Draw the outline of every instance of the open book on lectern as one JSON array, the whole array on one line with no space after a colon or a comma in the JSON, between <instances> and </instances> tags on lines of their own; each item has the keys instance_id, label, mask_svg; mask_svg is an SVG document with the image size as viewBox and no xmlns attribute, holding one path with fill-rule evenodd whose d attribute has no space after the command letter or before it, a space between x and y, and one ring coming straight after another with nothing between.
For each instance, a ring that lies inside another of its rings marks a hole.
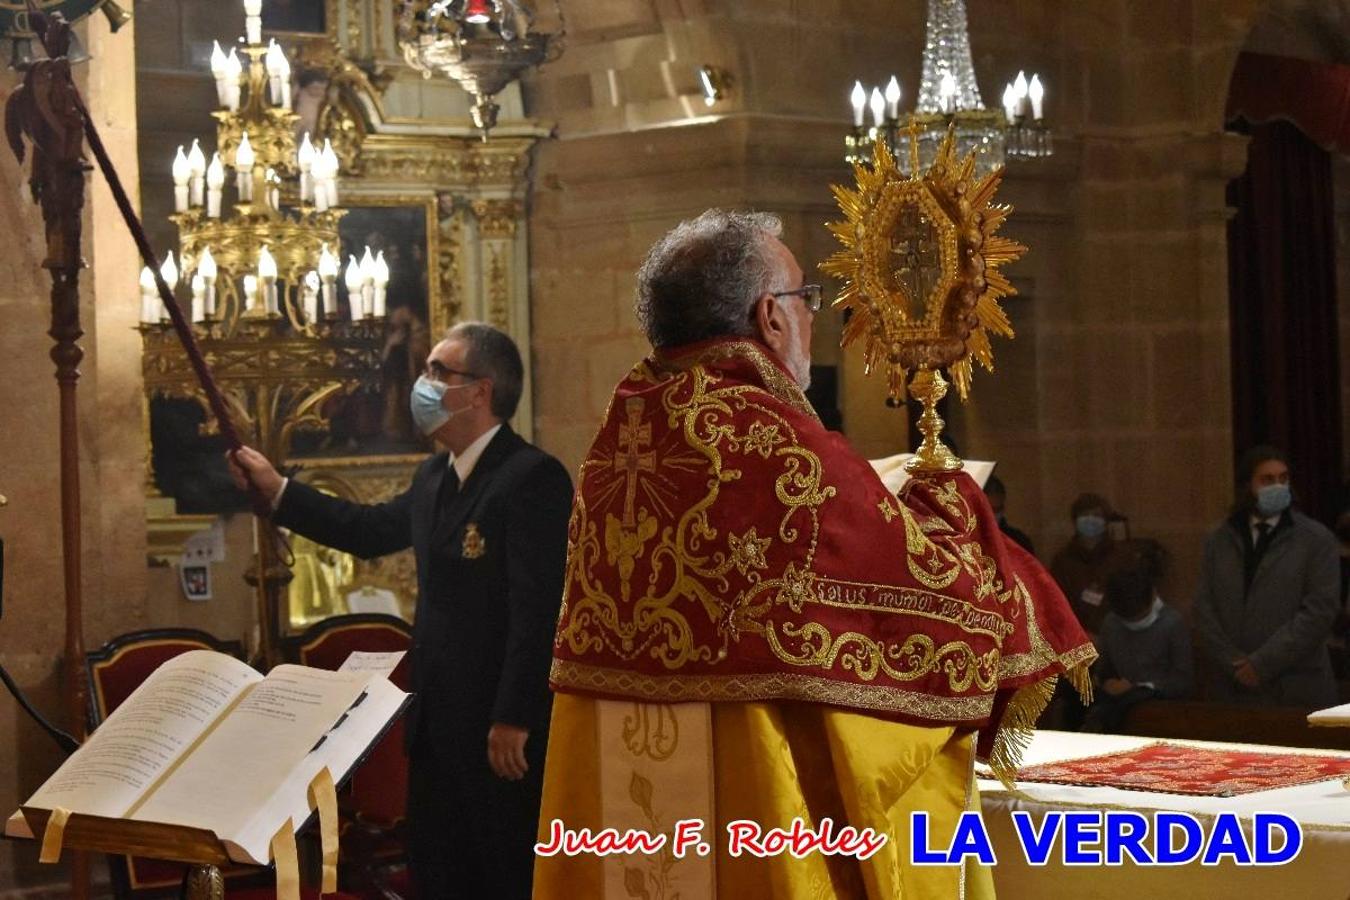
<instances>
[{"instance_id":1,"label":"open book on lectern","mask_svg":"<svg viewBox=\"0 0 1350 900\"><path fill-rule=\"evenodd\" d=\"M339 784L397 717L410 697L377 671L331 671L293 665L279 665L265 677L231 656L200 649L169 659L141 684L20 809L24 816L11 818L5 832L17 836L41 835L49 813L61 807L71 813L68 830L95 831L116 845L120 828L133 837L140 855L174 858L173 848L182 846L183 829L212 834L232 861L267 865L271 840L289 818L297 832L312 814L307 788L324 767Z\"/></svg>"}]
</instances>

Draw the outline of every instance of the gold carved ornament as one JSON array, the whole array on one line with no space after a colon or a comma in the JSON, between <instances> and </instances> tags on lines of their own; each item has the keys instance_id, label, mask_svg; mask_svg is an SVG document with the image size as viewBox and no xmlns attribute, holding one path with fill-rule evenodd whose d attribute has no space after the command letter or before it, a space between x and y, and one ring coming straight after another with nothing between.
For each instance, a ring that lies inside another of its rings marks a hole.
<instances>
[{"instance_id":1,"label":"gold carved ornament","mask_svg":"<svg viewBox=\"0 0 1350 900\"><path fill-rule=\"evenodd\" d=\"M938 438L943 424L935 409L949 387L940 370L947 369L963 401L968 395L974 361L993 371L990 333L1011 338L1014 333L999 300L1016 292L999 267L1018 259L1028 248L997 233L1012 207L991 202L1003 177L1002 168L976 179L974 154L958 159L950 130L928 172L921 172L917 156L918 140L911 141L913 177L903 176L885 142L877 140L870 165L862 161L853 165L858 188L832 186L844 218L828 226L844 247L821 264L821 270L845 282L833 305L851 315L843 333L842 346L865 339L865 372L885 366L892 399L903 399L910 374L915 373L908 390L925 405L919 426L925 438L916 456L906 466L912 471L954 471L962 464Z\"/></svg>"}]
</instances>

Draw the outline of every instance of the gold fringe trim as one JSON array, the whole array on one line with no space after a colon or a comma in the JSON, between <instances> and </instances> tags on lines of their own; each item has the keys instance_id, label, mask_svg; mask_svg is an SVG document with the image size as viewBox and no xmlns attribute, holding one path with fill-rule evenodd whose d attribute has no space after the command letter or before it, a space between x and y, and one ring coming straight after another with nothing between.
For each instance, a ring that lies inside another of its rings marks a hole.
<instances>
[{"instance_id":1,"label":"gold fringe trim","mask_svg":"<svg viewBox=\"0 0 1350 900\"><path fill-rule=\"evenodd\" d=\"M1066 677L1079 696L1083 705L1088 706L1093 702L1094 696L1089 664L1083 664L1070 668L1066 673Z\"/></svg>"},{"instance_id":2,"label":"gold fringe trim","mask_svg":"<svg viewBox=\"0 0 1350 900\"><path fill-rule=\"evenodd\" d=\"M1043 680L1018 689L1010 700L997 729L987 763L994 776L1009 790L1013 788L1017 771L1024 753L1033 738L1036 723L1053 696L1058 676L1052 676Z\"/></svg>"}]
</instances>

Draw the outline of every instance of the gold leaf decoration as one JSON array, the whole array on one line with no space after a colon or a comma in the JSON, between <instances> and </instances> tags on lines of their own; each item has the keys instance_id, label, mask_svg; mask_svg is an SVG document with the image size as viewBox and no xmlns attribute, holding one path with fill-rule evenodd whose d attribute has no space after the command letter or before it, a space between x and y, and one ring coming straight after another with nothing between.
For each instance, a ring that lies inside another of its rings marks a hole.
<instances>
[{"instance_id":1,"label":"gold leaf decoration","mask_svg":"<svg viewBox=\"0 0 1350 900\"><path fill-rule=\"evenodd\" d=\"M1026 253L1026 246L997 233L1012 209L992 202L1004 172L1001 168L980 179L974 176L974 155L957 158L953 131L948 132L929 171L920 173L916 158L911 162L912 177L902 174L884 141L877 140L871 164L855 163L856 189L837 185L832 188L844 218L827 226L844 247L820 265L823 271L845 282L833 305L851 314L841 339L844 346L864 339L866 372L883 367L888 371L890 397L902 400L910 371L947 369L962 399L968 396L973 360L992 372L993 358L990 334L1011 338L1014 332L999 300L1016 292L999 268Z\"/></svg>"}]
</instances>

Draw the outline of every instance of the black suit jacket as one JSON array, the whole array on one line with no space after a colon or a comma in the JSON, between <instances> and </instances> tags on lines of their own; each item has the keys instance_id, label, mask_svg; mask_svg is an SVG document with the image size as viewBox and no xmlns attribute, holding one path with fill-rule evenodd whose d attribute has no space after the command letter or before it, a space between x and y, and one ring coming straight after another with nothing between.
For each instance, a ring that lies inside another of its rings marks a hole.
<instances>
[{"instance_id":1,"label":"black suit jacket","mask_svg":"<svg viewBox=\"0 0 1350 900\"><path fill-rule=\"evenodd\" d=\"M464 484L454 493L442 489L449 473L448 453L439 453L420 464L407 491L384 504L364 505L332 497L295 480L289 481L273 518L276 523L330 546L366 559L414 547L419 585L411 659L411 686L417 695L410 710L407 732L410 747L424 728L435 746L478 763L485 757L486 732L493 721L526 727L532 732L526 753L542 758L552 700L547 681L562 594L572 483L562 464L503 426L487 446Z\"/></svg>"}]
</instances>

